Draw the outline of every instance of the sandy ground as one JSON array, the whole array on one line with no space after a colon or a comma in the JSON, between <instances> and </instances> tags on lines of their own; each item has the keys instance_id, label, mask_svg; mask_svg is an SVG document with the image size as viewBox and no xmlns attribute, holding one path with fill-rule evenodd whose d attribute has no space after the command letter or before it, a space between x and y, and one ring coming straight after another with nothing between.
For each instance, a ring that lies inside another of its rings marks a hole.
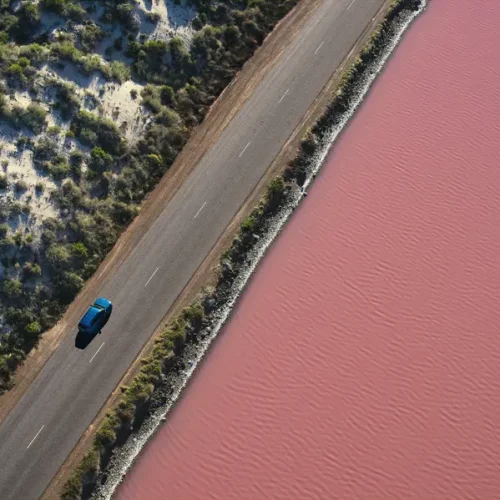
<instances>
[{"instance_id":1,"label":"sandy ground","mask_svg":"<svg viewBox=\"0 0 500 500\"><path fill-rule=\"evenodd\" d=\"M37 73L35 86L39 89L41 104L49 111L46 119L48 127L57 126L61 129L58 141L62 152L69 153L75 146L74 141L65 141L64 135L69 129L70 121L63 121L60 116L49 109L54 99L54 92L46 92L52 81L73 84L76 92L81 98L84 107L104 117L110 118L117 124L127 141L132 144L142 135L151 117L151 112L141 107L140 95L143 86L130 80L123 83L107 82L98 72L86 77L73 65L68 63L62 68L44 66ZM12 130L7 124L2 123L0 129L0 160L3 171L12 181L9 189L0 196L1 200L14 199L21 203L29 203L32 215L24 219L16 217L8 222L14 231L28 228L36 239L39 234L41 224L46 218L58 216L57 212L47 193L57 185L34 168L31 152L25 151L18 154L15 142L20 132ZM184 0L178 6L171 0L140 0L134 7L141 26L140 31L149 38L167 39L177 35L189 41L192 34L190 23L196 14L195 10L188 6ZM49 12L42 15L43 30L48 30L52 39L66 30L61 19ZM34 99L26 92L16 91L10 100L9 105L28 106ZM111 36L107 37L97 52L103 52L107 46L112 45L115 38L122 35L119 28L115 28ZM14 184L16 180L23 180L28 184L28 188L22 195L14 193ZM46 187L42 195L35 193L35 185L41 181ZM122 52L114 51L112 59L126 59ZM151 22L147 14L156 14L158 21ZM99 6L94 14L98 17L102 10ZM137 97L133 99L131 91L135 91Z\"/></svg>"},{"instance_id":2,"label":"sandy ground","mask_svg":"<svg viewBox=\"0 0 500 500\"><path fill-rule=\"evenodd\" d=\"M140 214L119 240L111 252L57 325L44 335L38 348L31 353L25 363L16 373L15 388L0 397L0 422L8 414L54 351L68 330L67 326L75 322L88 302L107 278L121 263L142 237L202 157L214 143L292 39L301 29L310 15L319 4L321 0L302 0L298 6L282 21L214 105L203 124L198 127L172 167L146 201ZM278 172L285 168L288 161L294 157L301 138L305 132L317 119L331 100L333 90L337 84L341 73L354 58L356 52L382 17L384 9L382 9L362 35L349 55L319 96L252 194L248 197L238 213L166 315L164 320L122 380L120 386L134 376L140 366L139 359L151 350L155 335L162 329L162 325L189 303L200 291L203 286L213 283L220 253L229 245L238 230L242 219L250 212L260 198L267 183ZM58 493L68 476L84 454L93 437L93 432L107 410L117 399L121 392L118 386L101 410L94 422L83 436L43 495L42 500L58 498Z\"/></svg>"},{"instance_id":3,"label":"sandy ground","mask_svg":"<svg viewBox=\"0 0 500 500\"><path fill-rule=\"evenodd\" d=\"M18 216L8 221L12 231L28 228L32 234L38 230L38 226L41 221L50 217L57 217L57 212L49 199L49 191L57 186L51 179L38 173L33 165L32 153L29 149L18 153L15 144L5 139L0 141L0 158L1 172L7 175L9 182L9 186L5 193L2 193L2 200L11 199L23 204L29 203L32 212L27 216ZM19 180L26 182L27 188L25 191L16 193L14 184ZM35 187L38 183L42 183L44 187L43 192L37 192ZM34 237L38 236L34 233Z\"/></svg>"},{"instance_id":4,"label":"sandy ground","mask_svg":"<svg viewBox=\"0 0 500 500\"><path fill-rule=\"evenodd\" d=\"M180 4L176 5L173 0L138 0L138 5L136 11L139 15L141 19L141 31L145 32L149 31L149 37L152 39L165 39L170 37L176 35L189 40L193 32L189 25L196 15L196 10L187 5L185 0L182 0ZM157 24L149 23L149 30L144 29L148 26L148 22L145 17L145 13L152 13L161 17Z\"/></svg>"},{"instance_id":5,"label":"sandy ground","mask_svg":"<svg viewBox=\"0 0 500 500\"><path fill-rule=\"evenodd\" d=\"M58 74L46 67L39 72L38 81L40 88L48 87L50 81L58 81L64 83L76 83L75 91L81 98L85 108L114 121L131 145L143 134L151 114L140 105L141 100L140 95L143 86L129 80L122 84L106 82L96 74L87 78L68 65ZM49 217L55 217L59 214L49 197L50 190L58 186L48 176L35 168L31 150L18 151L16 141L20 134L3 122L0 129L0 162L1 172L7 175L10 187L0 195L1 200L14 199L21 203L30 205L31 213L24 225L31 229L34 237L38 236L41 223ZM59 145L60 151L68 154L74 147L74 141L65 140L65 134L69 129L71 121L64 121L56 114L50 111L49 103L51 99L50 92L42 94L42 105L49 111L46 120L48 128L58 125L60 132L55 140ZM25 93L16 92L13 98L9 100L9 106L18 105L26 108L33 100ZM14 191L15 180L24 180L29 188L21 194ZM35 193L35 185L40 181L46 186L42 195ZM8 221L13 231L17 230L19 222L17 218ZM99 105L94 109L88 104L94 100ZM139 96L134 99L131 93L133 89ZM35 140L48 135L44 132L35 138Z\"/></svg>"}]
</instances>

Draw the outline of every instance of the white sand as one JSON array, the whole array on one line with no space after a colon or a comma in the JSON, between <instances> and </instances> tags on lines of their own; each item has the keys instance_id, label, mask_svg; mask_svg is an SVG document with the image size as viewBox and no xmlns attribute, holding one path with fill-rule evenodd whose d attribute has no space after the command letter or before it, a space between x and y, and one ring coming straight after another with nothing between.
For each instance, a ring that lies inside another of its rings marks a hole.
<instances>
[{"instance_id":1,"label":"white sand","mask_svg":"<svg viewBox=\"0 0 500 500\"><path fill-rule=\"evenodd\" d=\"M136 11L139 15L141 20L141 32L148 34L151 39L167 39L176 36L190 40L192 36L192 31L190 24L196 15L196 10L189 6L185 0L181 0L180 4L176 5L173 0L139 0ZM156 24L149 22L144 14L148 12L160 15L160 20Z\"/></svg>"},{"instance_id":2,"label":"white sand","mask_svg":"<svg viewBox=\"0 0 500 500\"><path fill-rule=\"evenodd\" d=\"M50 82L56 80L75 85L75 90L81 98L83 107L91 95L98 105L92 111L115 122L129 143L134 143L143 133L152 115L140 105L142 85L131 81L120 84L106 81L100 74L84 75L71 63L67 63L62 69L45 66L36 75L36 87L41 100L40 104L48 110L47 127L57 126L62 130L56 140L62 152L67 155L75 146L76 141L65 138L65 133L69 130L70 122L62 119L58 112L51 112L50 105L54 102L55 92L50 90ZM57 187L56 183L34 167L32 152L28 150L17 153L16 143L19 133L0 121L0 172L7 174L9 185L7 189L0 191L0 201L12 200L23 204L29 203L32 212L28 215L16 216L8 221L12 231L29 229L35 239L39 236L43 220L60 215L49 196L51 190ZM197 12L182 0L180 5L176 5L173 0L137 0L135 10L141 22L140 32L149 38L166 40L174 36L179 36L189 42L192 37L191 22ZM42 17L43 29L48 31L51 38L61 31L66 31L64 21L57 16L45 13ZM9 101L9 106L18 105L26 108L34 99L26 92L16 91ZM114 27L97 51L102 56L106 47L112 45L115 38L123 35L119 27ZM16 180L23 180L28 186L26 191L16 193L14 186ZM130 62L122 51L113 51L110 58ZM146 13L155 13L159 15L159 21L155 23L149 21ZM45 188L41 195L36 193L35 186L38 182L44 182ZM90 17L97 19L102 13L102 8L97 4L97 12ZM138 94L135 100L131 94L132 89Z\"/></svg>"},{"instance_id":3,"label":"white sand","mask_svg":"<svg viewBox=\"0 0 500 500\"><path fill-rule=\"evenodd\" d=\"M49 197L50 191L57 186L52 180L34 168L31 150L22 151L19 155L15 143L14 134L5 133L3 125L0 140L0 146L2 150L0 154L0 169L2 173L7 175L9 185L7 189L0 192L0 199L5 200L14 200L22 204L29 203L31 210L30 215L19 215L9 221L9 225L13 231L29 228L34 238L38 237L41 224L45 219L58 216L57 212ZM16 194L15 185L16 180L23 180L27 185L27 190ZM45 188L42 194L36 194L35 186L38 182L42 182Z\"/></svg>"}]
</instances>

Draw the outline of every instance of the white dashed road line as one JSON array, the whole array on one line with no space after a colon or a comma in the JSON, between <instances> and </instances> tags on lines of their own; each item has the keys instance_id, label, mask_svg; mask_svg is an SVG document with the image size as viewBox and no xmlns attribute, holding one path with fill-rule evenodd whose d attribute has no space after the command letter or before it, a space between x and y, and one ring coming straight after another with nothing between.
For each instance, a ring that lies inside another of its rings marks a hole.
<instances>
[{"instance_id":1,"label":"white dashed road line","mask_svg":"<svg viewBox=\"0 0 500 500\"><path fill-rule=\"evenodd\" d=\"M34 442L42 431L44 429L45 425L42 425L42 427L40 429L31 441L27 447L28 450Z\"/></svg>"},{"instance_id":2,"label":"white dashed road line","mask_svg":"<svg viewBox=\"0 0 500 500\"><path fill-rule=\"evenodd\" d=\"M347 11L349 11L353 4L354 4L356 0L352 0L348 7L347 6Z\"/></svg>"},{"instance_id":3,"label":"white dashed road line","mask_svg":"<svg viewBox=\"0 0 500 500\"><path fill-rule=\"evenodd\" d=\"M156 268L156 269L150 277L144 286L146 287L152 279L159 269L159 267Z\"/></svg>"},{"instance_id":4,"label":"white dashed road line","mask_svg":"<svg viewBox=\"0 0 500 500\"><path fill-rule=\"evenodd\" d=\"M324 44L324 40L318 47L314 53L315 54L319 53L318 52Z\"/></svg>"},{"instance_id":5,"label":"white dashed road line","mask_svg":"<svg viewBox=\"0 0 500 500\"><path fill-rule=\"evenodd\" d=\"M287 89L286 91L280 99L278 103L281 103L288 93L290 89Z\"/></svg>"},{"instance_id":6,"label":"white dashed road line","mask_svg":"<svg viewBox=\"0 0 500 500\"><path fill-rule=\"evenodd\" d=\"M92 357L89 362L90 364L102 348L104 346L105 342L102 343L102 344L96 352Z\"/></svg>"},{"instance_id":7,"label":"white dashed road line","mask_svg":"<svg viewBox=\"0 0 500 500\"><path fill-rule=\"evenodd\" d=\"M197 217L206 205L207 203L206 201L198 211L194 217L194 219L197 218Z\"/></svg>"},{"instance_id":8,"label":"white dashed road line","mask_svg":"<svg viewBox=\"0 0 500 500\"><path fill-rule=\"evenodd\" d=\"M245 147L241 152L239 155L239 157L241 157L249 146L250 146L251 142L248 142L248 143Z\"/></svg>"}]
</instances>

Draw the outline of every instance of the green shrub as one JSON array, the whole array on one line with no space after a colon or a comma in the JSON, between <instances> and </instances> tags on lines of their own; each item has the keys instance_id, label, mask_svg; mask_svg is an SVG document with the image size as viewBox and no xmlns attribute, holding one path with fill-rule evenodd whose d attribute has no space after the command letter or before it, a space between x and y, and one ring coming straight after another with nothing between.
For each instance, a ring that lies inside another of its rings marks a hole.
<instances>
[{"instance_id":1,"label":"green shrub","mask_svg":"<svg viewBox=\"0 0 500 500\"><path fill-rule=\"evenodd\" d=\"M58 136L61 132L61 128L59 126L55 125L50 127L47 130L47 134L56 137L54 136Z\"/></svg>"},{"instance_id":2,"label":"green shrub","mask_svg":"<svg viewBox=\"0 0 500 500\"><path fill-rule=\"evenodd\" d=\"M95 437L94 441L96 446L101 449L105 449L110 446L115 442L116 438L116 432L119 426L119 420L115 413L108 413L108 414L100 425Z\"/></svg>"},{"instance_id":3,"label":"green shrub","mask_svg":"<svg viewBox=\"0 0 500 500\"><path fill-rule=\"evenodd\" d=\"M174 105L175 101L175 95L174 91L172 87L168 85L163 85L160 90L160 94L162 103L166 105L170 106Z\"/></svg>"},{"instance_id":4,"label":"green shrub","mask_svg":"<svg viewBox=\"0 0 500 500\"><path fill-rule=\"evenodd\" d=\"M156 117L156 122L167 127L178 127L181 123L181 119L178 113L169 108L165 106L162 106L160 111Z\"/></svg>"},{"instance_id":5,"label":"green shrub","mask_svg":"<svg viewBox=\"0 0 500 500\"><path fill-rule=\"evenodd\" d=\"M72 245L72 249L71 250L73 255L78 258L83 259L87 258L88 254L88 250L83 242L77 242Z\"/></svg>"},{"instance_id":6,"label":"green shrub","mask_svg":"<svg viewBox=\"0 0 500 500\"><path fill-rule=\"evenodd\" d=\"M37 143L34 148L34 156L33 156L36 167L43 167L45 163L50 161L54 159L57 155L58 150L58 146L54 139L46 137L42 137Z\"/></svg>"},{"instance_id":7,"label":"green shrub","mask_svg":"<svg viewBox=\"0 0 500 500\"><path fill-rule=\"evenodd\" d=\"M110 74L112 79L120 83L122 83L130 79L131 75L130 68L122 62L118 61L112 61L110 64Z\"/></svg>"},{"instance_id":8,"label":"green shrub","mask_svg":"<svg viewBox=\"0 0 500 500\"><path fill-rule=\"evenodd\" d=\"M22 134L20 134L16 142L16 146L17 146L19 150L23 150L27 148L31 148L30 149L34 147L34 143L32 139Z\"/></svg>"},{"instance_id":9,"label":"green shrub","mask_svg":"<svg viewBox=\"0 0 500 500\"><path fill-rule=\"evenodd\" d=\"M56 59L69 61L75 63L79 63L83 56L80 52L75 46L73 42L66 40L67 41L55 42L50 45L50 54Z\"/></svg>"},{"instance_id":10,"label":"green shrub","mask_svg":"<svg viewBox=\"0 0 500 500\"><path fill-rule=\"evenodd\" d=\"M93 146L98 143L98 137L97 133L89 129L83 128L78 136L82 143L89 146Z\"/></svg>"},{"instance_id":11,"label":"green shrub","mask_svg":"<svg viewBox=\"0 0 500 500\"><path fill-rule=\"evenodd\" d=\"M85 25L79 32L79 37L82 48L86 52L94 51L97 45L104 37L104 32L99 26L92 22Z\"/></svg>"},{"instance_id":12,"label":"green shrub","mask_svg":"<svg viewBox=\"0 0 500 500\"><path fill-rule=\"evenodd\" d=\"M186 333L184 328L177 327L177 328L168 329L164 334L166 338L172 342L174 346L176 353L179 353L184 346L186 339Z\"/></svg>"},{"instance_id":13,"label":"green shrub","mask_svg":"<svg viewBox=\"0 0 500 500\"><path fill-rule=\"evenodd\" d=\"M79 468L82 474L86 475L87 474L95 473L97 470L99 460L99 456L97 451L93 447L84 457L81 462Z\"/></svg>"},{"instance_id":14,"label":"green shrub","mask_svg":"<svg viewBox=\"0 0 500 500\"><path fill-rule=\"evenodd\" d=\"M60 498L62 500L81 500L83 477L79 470L74 472L65 484L62 490Z\"/></svg>"},{"instance_id":15,"label":"green shrub","mask_svg":"<svg viewBox=\"0 0 500 500\"><path fill-rule=\"evenodd\" d=\"M24 126L32 130L36 134L41 133L46 124L47 111L41 106L35 103L30 103L26 109L16 106L12 107L12 119L15 126L20 127Z\"/></svg>"},{"instance_id":16,"label":"green shrub","mask_svg":"<svg viewBox=\"0 0 500 500\"><path fill-rule=\"evenodd\" d=\"M75 3L70 3L67 7L66 12L66 16L70 19L74 20L75 21L81 21L85 20L87 14L84 8L79 5Z\"/></svg>"},{"instance_id":17,"label":"green shrub","mask_svg":"<svg viewBox=\"0 0 500 500\"><path fill-rule=\"evenodd\" d=\"M23 241L23 236L21 232L16 232L14 236L13 235L13 239L16 245L19 247L22 245Z\"/></svg>"},{"instance_id":18,"label":"green shrub","mask_svg":"<svg viewBox=\"0 0 500 500\"><path fill-rule=\"evenodd\" d=\"M26 57L21 57L18 59L18 63L23 69L30 65L30 60Z\"/></svg>"},{"instance_id":19,"label":"green shrub","mask_svg":"<svg viewBox=\"0 0 500 500\"><path fill-rule=\"evenodd\" d=\"M10 65L6 70L7 75L11 76L15 76L19 78L23 77L24 71L24 67L26 66L21 65L19 60L14 63L10 64Z\"/></svg>"},{"instance_id":20,"label":"green shrub","mask_svg":"<svg viewBox=\"0 0 500 500\"><path fill-rule=\"evenodd\" d=\"M0 189L6 189L8 186L8 182L7 175L5 174L0 174Z\"/></svg>"},{"instance_id":21,"label":"green shrub","mask_svg":"<svg viewBox=\"0 0 500 500\"><path fill-rule=\"evenodd\" d=\"M141 90L142 103L145 107L149 108L152 112L156 114L162 109L162 105L160 97L160 91L158 87L149 84Z\"/></svg>"},{"instance_id":22,"label":"green shrub","mask_svg":"<svg viewBox=\"0 0 500 500\"><path fill-rule=\"evenodd\" d=\"M37 29L40 23L40 15L38 7L35 3L22 3L17 12L18 18L18 22L17 26L18 34L21 35L21 39L23 40L27 38L31 35L33 31Z\"/></svg>"},{"instance_id":23,"label":"green shrub","mask_svg":"<svg viewBox=\"0 0 500 500\"><path fill-rule=\"evenodd\" d=\"M36 277L40 277L42 273L42 271L40 265L35 263L27 262L23 267L23 273L26 278Z\"/></svg>"},{"instance_id":24,"label":"green shrub","mask_svg":"<svg viewBox=\"0 0 500 500\"><path fill-rule=\"evenodd\" d=\"M109 154L105 152L102 148L98 147L94 147L91 151L90 155L90 159L88 163L89 168L101 173L111 168L114 162L113 157Z\"/></svg>"},{"instance_id":25,"label":"green shrub","mask_svg":"<svg viewBox=\"0 0 500 500\"><path fill-rule=\"evenodd\" d=\"M183 316L185 320L189 322L192 327L196 330L200 329L202 325L202 321L204 316L204 312L202 306L199 304L194 304L185 308L183 311Z\"/></svg>"},{"instance_id":26,"label":"green shrub","mask_svg":"<svg viewBox=\"0 0 500 500\"><path fill-rule=\"evenodd\" d=\"M28 188L26 181L20 179L16 181L15 186L15 191L18 192L23 192L27 190Z\"/></svg>"},{"instance_id":27,"label":"green shrub","mask_svg":"<svg viewBox=\"0 0 500 500\"><path fill-rule=\"evenodd\" d=\"M63 119L67 120L68 119L78 112L81 106L81 101L77 93L75 86L68 84L57 82L56 87L56 96Z\"/></svg>"},{"instance_id":28,"label":"green shrub","mask_svg":"<svg viewBox=\"0 0 500 500\"><path fill-rule=\"evenodd\" d=\"M125 28L132 32L138 32L140 25L134 15L134 9L132 5L128 3L121 3L116 6L115 10L115 14L118 21L123 24Z\"/></svg>"},{"instance_id":29,"label":"green shrub","mask_svg":"<svg viewBox=\"0 0 500 500\"><path fill-rule=\"evenodd\" d=\"M89 75L94 71L98 71L102 72L105 77L109 79L109 76L107 67L103 65L101 58L96 54L92 54L81 58L81 62L80 66L84 73L84 74Z\"/></svg>"},{"instance_id":30,"label":"green shrub","mask_svg":"<svg viewBox=\"0 0 500 500\"><path fill-rule=\"evenodd\" d=\"M113 121L105 118L101 118L94 114L87 111L81 110L76 116L71 125L71 128L77 137L87 144L91 145L100 146L102 149L111 154L120 154L124 149L124 142L118 128ZM87 132L84 137L84 131L91 131L92 135Z\"/></svg>"},{"instance_id":31,"label":"green shrub","mask_svg":"<svg viewBox=\"0 0 500 500\"><path fill-rule=\"evenodd\" d=\"M71 151L69 159L71 165L76 166L81 166L85 157L82 151L78 149L74 149L76 150Z\"/></svg>"},{"instance_id":32,"label":"green shrub","mask_svg":"<svg viewBox=\"0 0 500 500\"><path fill-rule=\"evenodd\" d=\"M255 230L257 224L257 220L253 213L245 219L241 224L241 231L244 232L251 232Z\"/></svg>"},{"instance_id":33,"label":"green shrub","mask_svg":"<svg viewBox=\"0 0 500 500\"><path fill-rule=\"evenodd\" d=\"M86 11L78 4L70 0L41 0L40 5L45 9L75 21L81 21L85 19L86 15Z\"/></svg>"},{"instance_id":34,"label":"green shrub","mask_svg":"<svg viewBox=\"0 0 500 500\"><path fill-rule=\"evenodd\" d=\"M34 42L33 44L21 46L20 49L20 55L29 59L30 63L33 65L38 66L45 62L47 59L48 54L48 50L44 47Z\"/></svg>"},{"instance_id":35,"label":"green shrub","mask_svg":"<svg viewBox=\"0 0 500 500\"><path fill-rule=\"evenodd\" d=\"M22 282L18 279L5 279L2 284L2 291L5 296L9 299L16 298L20 296L22 292Z\"/></svg>"},{"instance_id":36,"label":"green shrub","mask_svg":"<svg viewBox=\"0 0 500 500\"><path fill-rule=\"evenodd\" d=\"M10 374L11 372L8 361L8 355L0 355L0 378L1 376L4 380L10 378Z\"/></svg>"},{"instance_id":37,"label":"green shrub","mask_svg":"<svg viewBox=\"0 0 500 500\"><path fill-rule=\"evenodd\" d=\"M56 13L59 14L63 14L69 2L66 0L40 0L40 4L43 8Z\"/></svg>"},{"instance_id":38,"label":"green shrub","mask_svg":"<svg viewBox=\"0 0 500 500\"><path fill-rule=\"evenodd\" d=\"M65 245L53 243L48 249L46 253L46 256L49 263L54 269L58 270L69 262L70 258L70 254Z\"/></svg>"},{"instance_id":39,"label":"green shrub","mask_svg":"<svg viewBox=\"0 0 500 500\"><path fill-rule=\"evenodd\" d=\"M56 286L56 291L60 301L63 303L70 303L73 299L83 287L84 283L83 279L77 274L73 272L65 271L56 276L55 282Z\"/></svg>"},{"instance_id":40,"label":"green shrub","mask_svg":"<svg viewBox=\"0 0 500 500\"><path fill-rule=\"evenodd\" d=\"M148 359L143 361L143 365L141 369L141 374L143 374L146 380L154 385L159 384L162 378L162 359Z\"/></svg>"},{"instance_id":41,"label":"green shrub","mask_svg":"<svg viewBox=\"0 0 500 500\"><path fill-rule=\"evenodd\" d=\"M70 166L65 158L61 156L57 156L55 159L47 164L47 169L50 175L55 179L62 179L69 175L70 170Z\"/></svg>"},{"instance_id":42,"label":"green shrub","mask_svg":"<svg viewBox=\"0 0 500 500\"><path fill-rule=\"evenodd\" d=\"M41 333L42 329L41 325L37 322L35 321L28 324L25 331L29 337L35 337L37 336Z\"/></svg>"},{"instance_id":43,"label":"green shrub","mask_svg":"<svg viewBox=\"0 0 500 500\"><path fill-rule=\"evenodd\" d=\"M197 31L201 30L202 29L204 25L199 16L196 16L192 21L192 28Z\"/></svg>"},{"instance_id":44,"label":"green shrub","mask_svg":"<svg viewBox=\"0 0 500 500\"><path fill-rule=\"evenodd\" d=\"M135 415L136 406L132 402L128 400L123 400L119 402L117 406L116 413L121 422L130 423L133 419Z\"/></svg>"},{"instance_id":45,"label":"green shrub","mask_svg":"<svg viewBox=\"0 0 500 500\"><path fill-rule=\"evenodd\" d=\"M265 200L267 210L274 210L279 205L283 198L285 187L283 177L279 176L273 179L269 185L267 189Z\"/></svg>"}]
</instances>

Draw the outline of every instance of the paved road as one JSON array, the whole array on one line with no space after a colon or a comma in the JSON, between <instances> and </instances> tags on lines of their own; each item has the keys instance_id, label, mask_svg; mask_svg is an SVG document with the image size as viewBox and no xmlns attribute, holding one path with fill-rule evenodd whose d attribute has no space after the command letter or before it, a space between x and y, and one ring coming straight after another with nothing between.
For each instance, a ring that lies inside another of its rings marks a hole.
<instances>
[{"instance_id":1,"label":"paved road","mask_svg":"<svg viewBox=\"0 0 500 500\"><path fill-rule=\"evenodd\" d=\"M167 311L251 191L256 185L330 77L382 4L384 0L324 0L323 4L296 39L284 52L278 62L189 177L118 271L101 290L101 294L110 298L114 304L114 313L105 329L85 350L75 349L75 334L69 334L45 365L32 385L0 428L0 499L5 500L34 500L40 496Z\"/></svg>"}]
</instances>

